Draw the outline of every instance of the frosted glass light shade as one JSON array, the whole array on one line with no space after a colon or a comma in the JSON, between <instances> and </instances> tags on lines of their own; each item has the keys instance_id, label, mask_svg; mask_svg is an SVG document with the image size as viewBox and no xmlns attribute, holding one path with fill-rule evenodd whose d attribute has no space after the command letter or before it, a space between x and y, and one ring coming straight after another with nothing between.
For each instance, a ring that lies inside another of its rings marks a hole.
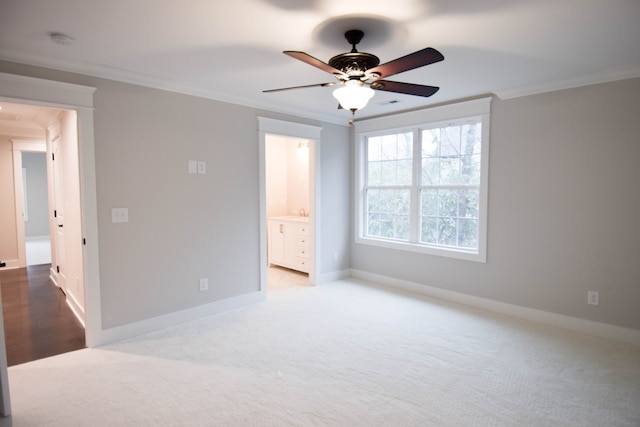
<instances>
[{"instance_id":1,"label":"frosted glass light shade","mask_svg":"<svg viewBox=\"0 0 640 427\"><path fill-rule=\"evenodd\" d=\"M339 102L343 108L353 111L364 108L376 92L371 88L359 85L350 85L348 84L333 91L333 95Z\"/></svg>"}]
</instances>

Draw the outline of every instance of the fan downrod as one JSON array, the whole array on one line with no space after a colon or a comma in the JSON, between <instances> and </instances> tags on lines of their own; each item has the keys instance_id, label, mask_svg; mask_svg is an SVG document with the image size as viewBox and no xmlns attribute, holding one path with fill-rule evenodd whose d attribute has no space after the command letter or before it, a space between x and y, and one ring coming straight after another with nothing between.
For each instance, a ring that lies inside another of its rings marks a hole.
<instances>
[{"instance_id":1,"label":"fan downrod","mask_svg":"<svg viewBox=\"0 0 640 427\"><path fill-rule=\"evenodd\" d=\"M359 44L362 39L364 35L364 32L360 30L347 30L344 35L348 43L352 45L352 48L351 53L355 53L357 52L356 45Z\"/></svg>"}]
</instances>

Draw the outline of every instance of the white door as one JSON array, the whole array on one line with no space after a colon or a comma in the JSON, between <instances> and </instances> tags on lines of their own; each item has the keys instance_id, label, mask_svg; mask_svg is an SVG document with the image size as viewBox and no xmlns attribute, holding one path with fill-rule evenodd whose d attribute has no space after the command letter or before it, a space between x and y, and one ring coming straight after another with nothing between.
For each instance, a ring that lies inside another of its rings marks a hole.
<instances>
[{"instance_id":1,"label":"white door","mask_svg":"<svg viewBox=\"0 0 640 427\"><path fill-rule=\"evenodd\" d=\"M64 188L64 182L62 146L62 138L57 127L57 134L53 135L52 144L52 162L54 181L54 211L56 227L55 246L56 254L55 258L56 266L52 266L56 274L56 283L66 294L66 261L65 238L65 231L64 226L65 214L64 203L65 199Z\"/></svg>"},{"instance_id":2,"label":"white door","mask_svg":"<svg viewBox=\"0 0 640 427\"><path fill-rule=\"evenodd\" d=\"M269 227L268 231L269 235L268 258L268 262L274 264L281 265L284 263L285 255L284 225L280 222L274 221L268 221Z\"/></svg>"}]
</instances>

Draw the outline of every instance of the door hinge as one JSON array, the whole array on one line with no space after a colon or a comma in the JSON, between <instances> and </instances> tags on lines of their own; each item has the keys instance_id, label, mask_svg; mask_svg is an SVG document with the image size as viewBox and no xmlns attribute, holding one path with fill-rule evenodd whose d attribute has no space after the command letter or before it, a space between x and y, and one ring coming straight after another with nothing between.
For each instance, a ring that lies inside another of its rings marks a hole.
<instances>
[{"instance_id":1,"label":"door hinge","mask_svg":"<svg viewBox=\"0 0 640 427\"><path fill-rule=\"evenodd\" d=\"M60 273L60 267L58 266L56 266L56 272L59 273Z\"/></svg>"},{"instance_id":2,"label":"door hinge","mask_svg":"<svg viewBox=\"0 0 640 427\"><path fill-rule=\"evenodd\" d=\"M57 210L54 210L53 216L55 217L53 218L57 217Z\"/></svg>"},{"instance_id":3,"label":"door hinge","mask_svg":"<svg viewBox=\"0 0 640 427\"><path fill-rule=\"evenodd\" d=\"M56 154L52 153L52 161L55 161L55 155Z\"/></svg>"},{"instance_id":4,"label":"door hinge","mask_svg":"<svg viewBox=\"0 0 640 427\"><path fill-rule=\"evenodd\" d=\"M86 245L86 238L84 238L82 239L83 245Z\"/></svg>"}]
</instances>

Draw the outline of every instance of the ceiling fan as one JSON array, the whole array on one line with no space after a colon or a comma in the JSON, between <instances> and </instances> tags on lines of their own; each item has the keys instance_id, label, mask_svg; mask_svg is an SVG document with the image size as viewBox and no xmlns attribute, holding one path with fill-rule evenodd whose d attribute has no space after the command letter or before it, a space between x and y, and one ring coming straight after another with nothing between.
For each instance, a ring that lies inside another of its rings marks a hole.
<instances>
[{"instance_id":1,"label":"ceiling fan","mask_svg":"<svg viewBox=\"0 0 640 427\"><path fill-rule=\"evenodd\" d=\"M357 51L356 46L363 38L364 32L360 30L350 30L345 33L345 38L352 47L351 51L334 56L326 63L306 53L298 51L284 51L283 53L333 75L338 81L332 82L266 90L265 93L312 87L328 87L336 85L342 86L334 91L333 95L339 102L339 108L349 109L354 115L356 110L363 108L374 94L376 90L426 97L431 96L438 91L439 87L385 80L390 76L444 60L444 56L436 50L429 47L415 52L380 65L380 59L373 54Z\"/></svg>"}]
</instances>

